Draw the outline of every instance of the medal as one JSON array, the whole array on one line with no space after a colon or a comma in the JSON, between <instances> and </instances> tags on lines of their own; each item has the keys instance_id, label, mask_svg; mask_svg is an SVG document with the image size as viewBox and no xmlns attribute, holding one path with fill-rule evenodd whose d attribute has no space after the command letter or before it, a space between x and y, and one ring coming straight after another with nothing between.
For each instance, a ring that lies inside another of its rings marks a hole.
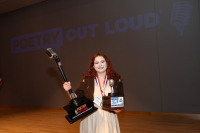
<instances>
[{"instance_id":1,"label":"medal","mask_svg":"<svg viewBox=\"0 0 200 133\"><path fill-rule=\"evenodd\" d=\"M95 79L96 82L100 89L100 91L103 97L105 94L105 89L108 79L106 74L104 80L102 84L103 89L101 89L101 85L98 77L98 74Z\"/></svg>"}]
</instances>

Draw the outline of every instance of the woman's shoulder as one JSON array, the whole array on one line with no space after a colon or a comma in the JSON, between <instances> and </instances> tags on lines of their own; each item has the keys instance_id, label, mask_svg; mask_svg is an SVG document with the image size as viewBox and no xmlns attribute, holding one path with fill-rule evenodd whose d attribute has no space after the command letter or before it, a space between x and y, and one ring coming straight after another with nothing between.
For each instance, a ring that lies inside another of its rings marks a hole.
<instances>
[{"instance_id":1,"label":"woman's shoulder","mask_svg":"<svg viewBox=\"0 0 200 133\"><path fill-rule=\"evenodd\" d=\"M115 80L117 82L122 82L122 79L117 77Z\"/></svg>"}]
</instances>

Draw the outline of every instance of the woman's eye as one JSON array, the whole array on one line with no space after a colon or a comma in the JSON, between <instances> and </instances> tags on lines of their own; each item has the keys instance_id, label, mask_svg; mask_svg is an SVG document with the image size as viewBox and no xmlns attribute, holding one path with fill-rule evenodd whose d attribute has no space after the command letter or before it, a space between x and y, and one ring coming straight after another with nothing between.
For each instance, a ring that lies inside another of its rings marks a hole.
<instances>
[{"instance_id":1,"label":"woman's eye","mask_svg":"<svg viewBox=\"0 0 200 133\"><path fill-rule=\"evenodd\" d=\"M105 61L102 61L103 64Z\"/></svg>"}]
</instances>

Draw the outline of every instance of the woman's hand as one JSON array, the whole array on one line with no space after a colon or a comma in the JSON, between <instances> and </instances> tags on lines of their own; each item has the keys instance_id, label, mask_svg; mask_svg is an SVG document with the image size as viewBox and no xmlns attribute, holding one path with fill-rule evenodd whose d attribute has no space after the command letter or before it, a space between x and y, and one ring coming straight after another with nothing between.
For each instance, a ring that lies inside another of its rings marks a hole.
<instances>
[{"instance_id":1,"label":"woman's hand","mask_svg":"<svg viewBox=\"0 0 200 133\"><path fill-rule=\"evenodd\" d=\"M63 87L65 90L66 91L70 90L71 88L71 83L69 82L64 82Z\"/></svg>"},{"instance_id":2,"label":"woman's hand","mask_svg":"<svg viewBox=\"0 0 200 133\"><path fill-rule=\"evenodd\" d=\"M120 113L123 109L118 109L114 110L111 111L114 111L116 113Z\"/></svg>"}]
</instances>

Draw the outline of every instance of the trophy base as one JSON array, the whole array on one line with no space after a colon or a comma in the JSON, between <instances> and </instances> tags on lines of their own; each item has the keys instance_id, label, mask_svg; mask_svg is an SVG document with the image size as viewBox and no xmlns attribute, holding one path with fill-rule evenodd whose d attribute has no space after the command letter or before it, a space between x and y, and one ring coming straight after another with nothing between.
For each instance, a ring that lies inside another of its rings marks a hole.
<instances>
[{"instance_id":1,"label":"trophy base","mask_svg":"<svg viewBox=\"0 0 200 133\"><path fill-rule=\"evenodd\" d=\"M96 111L98 108L94 108L90 110L86 113L85 113L74 119L71 119L71 116L67 115L65 117L68 121L70 124L71 124L81 119L82 118L83 118L88 115Z\"/></svg>"},{"instance_id":2,"label":"trophy base","mask_svg":"<svg viewBox=\"0 0 200 133\"><path fill-rule=\"evenodd\" d=\"M81 97L83 98L76 98L71 100L69 104L63 107L63 108L67 111L68 115L64 117L68 120L68 122L71 124L84 117L96 111L99 108L94 107L94 106L93 102L89 99L85 97Z\"/></svg>"},{"instance_id":3,"label":"trophy base","mask_svg":"<svg viewBox=\"0 0 200 133\"><path fill-rule=\"evenodd\" d=\"M112 98L117 98L122 97L124 96L116 96L116 93L112 94L109 93L108 96L103 96L102 99L102 108L103 110L107 110L111 111L117 109L124 109L124 101L123 104L115 105L111 105L111 102Z\"/></svg>"}]
</instances>

